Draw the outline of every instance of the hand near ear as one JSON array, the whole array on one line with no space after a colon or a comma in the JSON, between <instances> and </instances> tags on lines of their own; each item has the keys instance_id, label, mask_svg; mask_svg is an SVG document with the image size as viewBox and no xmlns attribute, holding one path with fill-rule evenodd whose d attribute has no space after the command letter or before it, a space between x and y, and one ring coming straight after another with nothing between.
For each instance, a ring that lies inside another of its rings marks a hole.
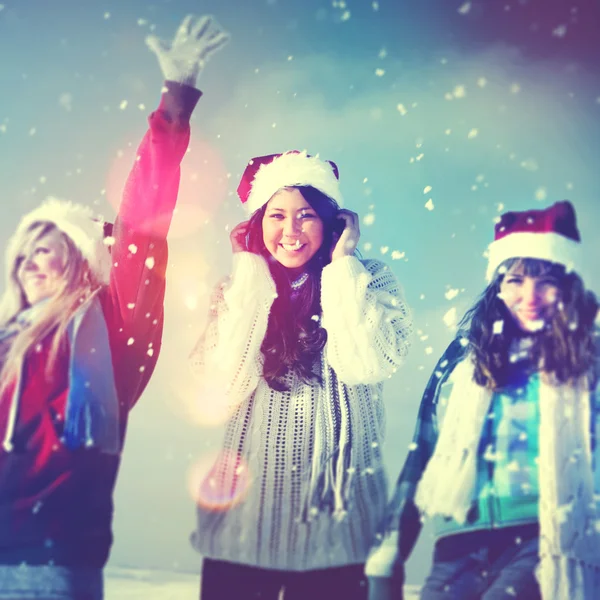
<instances>
[{"instance_id":1,"label":"hand near ear","mask_svg":"<svg viewBox=\"0 0 600 600\"><path fill-rule=\"evenodd\" d=\"M356 250L360 237L359 217L356 213L345 209L339 211L337 218L345 222L345 227L340 235L334 234L334 243L331 255L332 261L345 256L352 256Z\"/></svg>"}]
</instances>

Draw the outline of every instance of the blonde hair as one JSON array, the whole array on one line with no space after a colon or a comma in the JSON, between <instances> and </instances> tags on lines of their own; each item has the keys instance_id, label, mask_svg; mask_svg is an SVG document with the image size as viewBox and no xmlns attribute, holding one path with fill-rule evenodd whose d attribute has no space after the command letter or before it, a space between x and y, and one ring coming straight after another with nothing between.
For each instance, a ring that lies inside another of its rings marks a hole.
<instances>
[{"instance_id":1,"label":"blonde hair","mask_svg":"<svg viewBox=\"0 0 600 600\"><path fill-rule=\"evenodd\" d=\"M16 377L20 371L25 357L31 348L38 346L50 333L54 331L45 376L49 378L55 365L58 350L63 340L70 321L76 311L101 285L81 252L71 239L50 222L35 222L21 234L19 238L11 240L7 257L7 283L5 292L0 301L0 327L7 327L21 311L29 306L17 277L19 263L18 259L27 245L54 231L59 231L66 250L63 281L57 293L53 295L41 311L34 324L25 328L13 339L0 373L0 392L4 390Z\"/></svg>"}]
</instances>

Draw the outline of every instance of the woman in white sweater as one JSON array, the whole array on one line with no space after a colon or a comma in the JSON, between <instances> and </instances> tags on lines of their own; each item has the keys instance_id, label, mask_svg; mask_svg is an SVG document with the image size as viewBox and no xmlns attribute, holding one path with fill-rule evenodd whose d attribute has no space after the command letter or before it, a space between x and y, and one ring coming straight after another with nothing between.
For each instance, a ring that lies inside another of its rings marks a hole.
<instances>
[{"instance_id":1,"label":"woman in white sweater","mask_svg":"<svg viewBox=\"0 0 600 600\"><path fill-rule=\"evenodd\" d=\"M387 488L381 453L384 428L382 385L400 366L408 350L412 321L397 280L387 265L375 260L360 260L354 255L360 236L358 215L342 208L336 164L295 151L251 159L237 191L251 218L232 230L233 268L231 276L217 286L211 304L209 322L190 359L201 380L201 402L214 403L223 398L230 412L221 455L200 487L197 529L193 536L194 547L204 556L201 599L244 598L278 599L283 588L286 600L330 598L333 593L346 600L367 598L363 565L386 506Z\"/></svg>"}]
</instances>

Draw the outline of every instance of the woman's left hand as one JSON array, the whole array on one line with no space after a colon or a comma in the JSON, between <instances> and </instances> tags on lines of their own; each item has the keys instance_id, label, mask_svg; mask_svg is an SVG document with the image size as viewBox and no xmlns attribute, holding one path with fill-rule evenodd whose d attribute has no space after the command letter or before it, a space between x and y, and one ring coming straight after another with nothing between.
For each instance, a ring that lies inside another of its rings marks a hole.
<instances>
[{"instance_id":1,"label":"woman's left hand","mask_svg":"<svg viewBox=\"0 0 600 600\"><path fill-rule=\"evenodd\" d=\"M339 211L337 218L344 221L345 225L341 235L334 234L334 242L331 257L332 261L342 257L353 255L357 247L360 238L359 217L355 212L349 210L343 209Z\"/></svg>"}]
</instances>

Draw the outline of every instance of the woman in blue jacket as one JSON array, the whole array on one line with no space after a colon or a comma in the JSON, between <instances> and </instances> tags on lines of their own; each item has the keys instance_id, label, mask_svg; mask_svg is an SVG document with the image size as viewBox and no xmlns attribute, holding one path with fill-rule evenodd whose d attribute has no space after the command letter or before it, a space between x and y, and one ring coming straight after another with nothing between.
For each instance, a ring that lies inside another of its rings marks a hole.
<instances>
[{"instance_id":1,"label":"woman in blue jacket","mask_svg":"<svg viewBox=\"0 0 600 600\"><path fill-rule=\"evenodd\" d=\"M457 600L515 598L523 600L592 600L600 597L600 538L594 494L593 452L595 448L596 411L594 399L598 369L598 347L594 326L599 304L593 294L585 289L581 276L581 242L572 205L565 200L543 210L505 213L496 226L494 242L489 247L488 287L463 320L462 331L437 364L422 399L414 441L396 487L381 545L373 551L367 564L371 598L401 598L405 563L418 537L422 518L433 518L436 541L432 569L421 592L422 600Z\"/></svg>"}]
</instances>

